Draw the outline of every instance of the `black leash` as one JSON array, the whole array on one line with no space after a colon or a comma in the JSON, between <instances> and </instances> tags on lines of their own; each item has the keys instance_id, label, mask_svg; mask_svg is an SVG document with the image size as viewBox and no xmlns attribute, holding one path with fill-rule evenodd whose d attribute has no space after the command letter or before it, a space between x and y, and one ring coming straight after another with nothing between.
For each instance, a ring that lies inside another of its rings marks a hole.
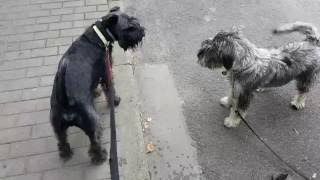
<instances>
[{"instance_id":1,"label":"black leash","mask_svg":"<svg viewBox=\"0 0 320 180\"><path fill-rule=\"evenodd\" d=\"M310 180L310 178L309 178L297 169L282 158L262 139L255 131L245 119L238 110L239 109L235 108L235 112L240 118L244 123L256 137L268 150L276 157L288 167L297 174L302 177L306 180ZM235 87L235 83L233 77L231 77L232 85L232 94L233 98L235 97L234 92ZM223 71L222 73L223 75L227 75L227 71Z\"/></svg>"},{"instance_id":2,"label":"black leash","mask_svg":"<svg viewBox=\"0 0 320 180\"><path fill-rule=\"evenodd\" d=\"M112 50L112 46L110 43L109 45L106 49L106 55L105 60L106 72L105 70L106 76L106 83L105 88L108 89L108 99L110 111L110 123L111 135L110 140L111 138L110 147L110 155L109 162L110 168L111 180L119 180L118 158L117 153L117 142L115 116L115 107L114 103L115 97L115 92L112 73L112 56L111 54Z\"/></svg>"},{"instance_id":3,"label":"black leash","mask_svg":"<svg viewBox=\"0 0 320 180\"><path fill-rule=\"evenodd\" d=\"M271 153L275 156L288 167L297 174L306 180L310 180L310 178L309 178L297 169L282 158L263 140L264 139L260 137L249 124L243 117L239 111L237 110L235 110L236 113L241 119L244 123L257 138L260 142L264 144Z\"/></svg>"}]
</instances>

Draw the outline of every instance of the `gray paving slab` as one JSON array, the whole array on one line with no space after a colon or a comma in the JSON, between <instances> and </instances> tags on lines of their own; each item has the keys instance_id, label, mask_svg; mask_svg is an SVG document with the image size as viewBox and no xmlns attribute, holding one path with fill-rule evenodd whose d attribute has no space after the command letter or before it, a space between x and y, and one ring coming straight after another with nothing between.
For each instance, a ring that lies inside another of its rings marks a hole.
<instances>
[{"instance_id":1,"label":"gray paving slab","mask_svg":"<svg viewBox=\"0 0 320 180\"><path fill-rule=\"evenodd\" d=\"M0 120L0 180L105 180L110 179L109 165L107 161L100 166L91 165L88 154L89 140L83 132L76 128L69 128L68 133L69 141L75 153L72 159L65 163L58 156L56 140L49 122L49 103L54 75L57 69L57 65L61 56L76 37L80 34L92 23L102 15L106 15L109 9L109 3L116 5L121 5L119 1L97 0L65 0L61 1L51 0L19 0L15 1L9 0L2 0L0 4ZM148 178L142 131L138 101L132 66L128 62L127 56L116 45L114 56L115 62L114 71L116 88L122 98L122 103L116 110L116 116L118 135L119 161L121 179L136 180L143 180ZM104 146L109 150L110 135L109 116L107 104L103 95L96 100L96 108L101 115L102 125L104 129L102 141Z\"/></svg>"}]
</instances>

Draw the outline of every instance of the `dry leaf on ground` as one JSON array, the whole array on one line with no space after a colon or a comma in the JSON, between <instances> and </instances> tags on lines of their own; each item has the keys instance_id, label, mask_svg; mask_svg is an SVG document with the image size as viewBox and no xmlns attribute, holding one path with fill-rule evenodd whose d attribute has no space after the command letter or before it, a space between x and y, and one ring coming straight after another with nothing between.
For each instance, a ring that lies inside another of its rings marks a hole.
<instances>
[{"instance_id":1,"label":"dry leaf on ground","mask_svg":"<svg viewBox=\"0 0 320 180\"><path fill-rule=\"evenodd\" d=\"M147 153L151 153L151 152L155 151L155 146L151 143L149 143L149 145L148 143L146 147Z\"/></svg>"}]
</instances>

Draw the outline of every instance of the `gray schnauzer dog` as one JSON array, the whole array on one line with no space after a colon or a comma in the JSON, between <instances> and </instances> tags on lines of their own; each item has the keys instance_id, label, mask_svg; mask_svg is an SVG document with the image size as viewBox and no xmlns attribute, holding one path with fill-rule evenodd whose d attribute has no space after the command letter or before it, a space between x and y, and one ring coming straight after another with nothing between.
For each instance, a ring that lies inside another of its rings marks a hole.
<instances>
[{"instance_id":1,"label":"gray schnauzer dog","mask_svg":"<svg viewBox=\"0 0 320 180\"><path fill-rule=\"evenodd\" d=\"M222 105L230 109L230 115L223 120L226 127L237 127L241 120L241 116L245 117L248 108L254 92L257 88L272 87L278 87L286 84L295 79L298 93L291 101L291 106L297 110L304 108L306 96L315 81L316 77L320 70L320 50L319 35L316 27L307 23L297 22L283 25L273 31L274 34L283 34L293 32L299 32L305 35L306 39L300 42L294 42L278 48L272 49L259 48L245 38L237 31L229 32L220 32L213 38L203 41L197 55L199 64L210 69L221 68L225 68L231 87L230 95L219 100Z\"/></svg>"},{"instance_id":2,"label":"gray schnauzer dog","mask_svg":"<svg viewBox=\"0 0 320 180\"><path fill-rule=\"evenodd\" d=\"M106 54L106 42L112 43L117 41L124 50L136 48L144 36L144 29L136 18L121 12L119 6L111 9L109 13L90 27L86 29L84 33L72 44L63 56L60 61L54 82L51 98L50 120L58 141L58 148L60 152L60 157L66 160L72 157L72 151L67 140L67 129L71 126L76 126L83 130L89 138L91 143L89 153L92 163L99 164L105 161L107 157L107 152L101 145L102 128L99 120L99 116L94 107L93 102L95 91L100 82L105 86L104 91L107 95L108 87L105 75L106 67L104 61ZM115 105L120 104L120 98L115 96ZM108 46L110 54L113 46Z\"/></svg>"}]
</instances>

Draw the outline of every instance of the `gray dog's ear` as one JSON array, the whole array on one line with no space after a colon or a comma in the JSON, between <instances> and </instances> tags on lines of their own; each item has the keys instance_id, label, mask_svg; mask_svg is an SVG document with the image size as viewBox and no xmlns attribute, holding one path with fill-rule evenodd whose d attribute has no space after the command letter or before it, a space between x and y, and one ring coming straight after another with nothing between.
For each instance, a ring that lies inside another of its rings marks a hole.
<instances>
[{"instance_id":1,"label":"gray dog's ear","mask_svg":"<svg viewBox=\"0 0 320 180\"><path fill-rule=\"evenodd\" d=\"M106 25L113 25L117 24L118 20L118 18L119 18L117 14L116 14L110 13L112 14L108 14L108 15L103 17L102 20L102 22Z\"/></svg>"},{"instance_id":2,"label":"gray dog's ear","mask_svg":"<svg viewBox=\"0 0 320 180\"><path fill-rule=\"evenodd\" d=\"M115 12L120 10L120 7L118 6L114 6L116 7L111 8L109 12Z\"/></svg>"},{"instance_id":3,"label":"gray dog's ear","mask_svg":"<svg viewBox=\"0 0 320 180\"><path fill-rule=\"evenodd\" d=\"M232 26L231 31L237 35L240 36L244 33L243 32L244 26L243 25L235 26L236 25Z\"/></svg>"},{"instance_id":4,"label":"gray dog's ear","mask_svg":"<svg viewBox=\"0 0 320 180\"><path fill-rule=\"evenodd\" d=\"M227 44L223 49L221 52L220 56L222 60L222 63L225 68L226 69L228 70L232 68L235 58L234 50L234 46L229 42L227 42Z\"/></svg>"}]
</instances>

